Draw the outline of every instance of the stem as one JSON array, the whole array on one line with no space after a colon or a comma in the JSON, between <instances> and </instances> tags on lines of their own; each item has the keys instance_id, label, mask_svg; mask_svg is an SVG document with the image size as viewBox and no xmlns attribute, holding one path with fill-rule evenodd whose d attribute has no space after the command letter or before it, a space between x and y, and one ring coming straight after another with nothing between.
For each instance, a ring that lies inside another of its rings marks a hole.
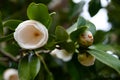
<instances>
[{"instance_id":1,"label":"stem","mask_svg":"<svg viewBox=\"0 0 120 80\"><path fill-rule=\"evenodd\" d=\"M52 73L51 73L46 64L42 56L37 53L36 54L42 62L45 68L45 69L49 75L50 76L50 80L54 80L53 77Z\"/></svg>"}]
</instances>

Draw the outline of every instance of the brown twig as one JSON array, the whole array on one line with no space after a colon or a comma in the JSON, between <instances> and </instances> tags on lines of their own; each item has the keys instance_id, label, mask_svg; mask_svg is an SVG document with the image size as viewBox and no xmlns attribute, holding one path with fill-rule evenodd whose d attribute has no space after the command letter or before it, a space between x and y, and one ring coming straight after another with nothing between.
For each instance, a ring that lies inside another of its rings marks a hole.
<instances>
[{"instance_id":1,"label":"brown twig","mask_svg":"<svg viewBox=\"0 0 120 80\"><path fill-rule=\"evenodd\" d=\"M19 60L10 54L1 50L0 49L0 54L1 54L11 60L17 62Z\"/></svg>"}]
</instances>

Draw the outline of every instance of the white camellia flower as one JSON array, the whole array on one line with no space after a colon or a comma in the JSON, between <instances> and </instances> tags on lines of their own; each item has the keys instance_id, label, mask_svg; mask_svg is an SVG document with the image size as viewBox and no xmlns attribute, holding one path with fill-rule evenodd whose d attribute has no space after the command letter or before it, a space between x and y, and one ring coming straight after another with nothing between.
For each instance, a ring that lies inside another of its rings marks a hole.
<instances>
[{"instance_id":1,"label":"white camellia flower","mask_svg":"<svg viewBox=\"0 0 120 80\"><path fill-rule=\"evenodd\" d=\"M84 32L84 33L79 36L79 41L78 42L82 45L87 47L92 45L93 43L93 36L91 32L87 30Z\"/></svg>"},{"instance_id":2,"label":"white camellia flower","mask_svg":"<svg viewBox=\"0 0 120 80\"><path fill-rule=\"evenodd\" d=\"M19 24L14 33L14 37L17 42L22 48L27 49L33 49L38 48L43 46L47 43L48 39L48 31L46 27L44 25L37 21L33 20L27 20Z\"/></svg>"},{"instance_id":3,"label":"white camellia flower","mask_svg":"<svg viewBox=\"0 0 120 80\"><path fill-rule=\"evenodd\" d=\"M4 80L19 80L18 75L18 71L15 69L8 69L4 72L3 76Z\"/></svg>"},{"instance_id":4,"label":"white camellia flower","mask_svg":"<svg viewBox=\"0 0 120 80\"><path fill-rule=\"evenodd\" d=\"M73 53L69 53L64 49L58 50L60 49L54 49L50 54L53 56L58 58L66 62L71 60L72 58Z\"/></svg>"},{"instance_id":5,"label":"white camellia flower","mask_svg":"<svg viewBox=\"0 0 120 80\"><path fill-rule=\"evenodd\" d=\"M79 54L78 56L78 60L81 64L85 66L89 66L93 65L95 61L95 57L89 54L83 53L84 54Z\"/></svg>"}]
</instances>

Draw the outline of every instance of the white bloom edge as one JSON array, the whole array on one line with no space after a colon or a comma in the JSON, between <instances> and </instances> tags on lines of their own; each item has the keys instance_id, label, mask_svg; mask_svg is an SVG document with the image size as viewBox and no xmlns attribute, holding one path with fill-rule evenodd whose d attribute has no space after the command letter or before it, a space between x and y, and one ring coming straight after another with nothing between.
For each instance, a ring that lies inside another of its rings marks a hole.
<instances>
[{"instance_id":1,"label":"white bloom edge","mask_svg":"<svg viewBox=\"0 0 120 80\"><path fill-rule=\"evenodd\" d=\"M19 26L15 29L14 36L15 41L16 40L20 47L21 47L25 49L34 49L39 48L43 46L47 43L48 39L48 31L46 27L41 23L35 20L28 20L24 21L18 25ZM22 30L25 26L29 25L27 24L32 25L37 29L42 32L44 36L43 37L39 43L35 45L26 45L22 43L19 39L19 35L18 37L20 30Z\"/></svg>"}]
</instances>

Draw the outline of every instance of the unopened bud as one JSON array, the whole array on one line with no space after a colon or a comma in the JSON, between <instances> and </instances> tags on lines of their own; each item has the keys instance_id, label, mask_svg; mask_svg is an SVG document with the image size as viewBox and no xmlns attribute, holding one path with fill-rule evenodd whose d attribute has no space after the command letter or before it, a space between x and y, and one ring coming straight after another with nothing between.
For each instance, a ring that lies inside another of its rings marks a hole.
<instances>
[{"instance_id":1,"label":"unopened bud","mask_svg":"<svg viewBox=\"0 0 120 80\"><path fill-rule=\"evenodd\" d=\"M91 32L89 31L85 31L84 33L79 36L79 41L78 39L79 44L80 44L85 47L91 46L93 43L93 36Z\"/></svg>"},{"instance_id":2,"label":"unopened bud","mask_svg":"<svg viewBox=\"0 0 120 80\"><path fill-rule=\"evenodd\" d=\"M89 54L83 53L84 54L79 54L78 56L78 60L81 64L85 66L89 66L93 65L95 61L95 57Z\"/></svg>"}]
</instances>

